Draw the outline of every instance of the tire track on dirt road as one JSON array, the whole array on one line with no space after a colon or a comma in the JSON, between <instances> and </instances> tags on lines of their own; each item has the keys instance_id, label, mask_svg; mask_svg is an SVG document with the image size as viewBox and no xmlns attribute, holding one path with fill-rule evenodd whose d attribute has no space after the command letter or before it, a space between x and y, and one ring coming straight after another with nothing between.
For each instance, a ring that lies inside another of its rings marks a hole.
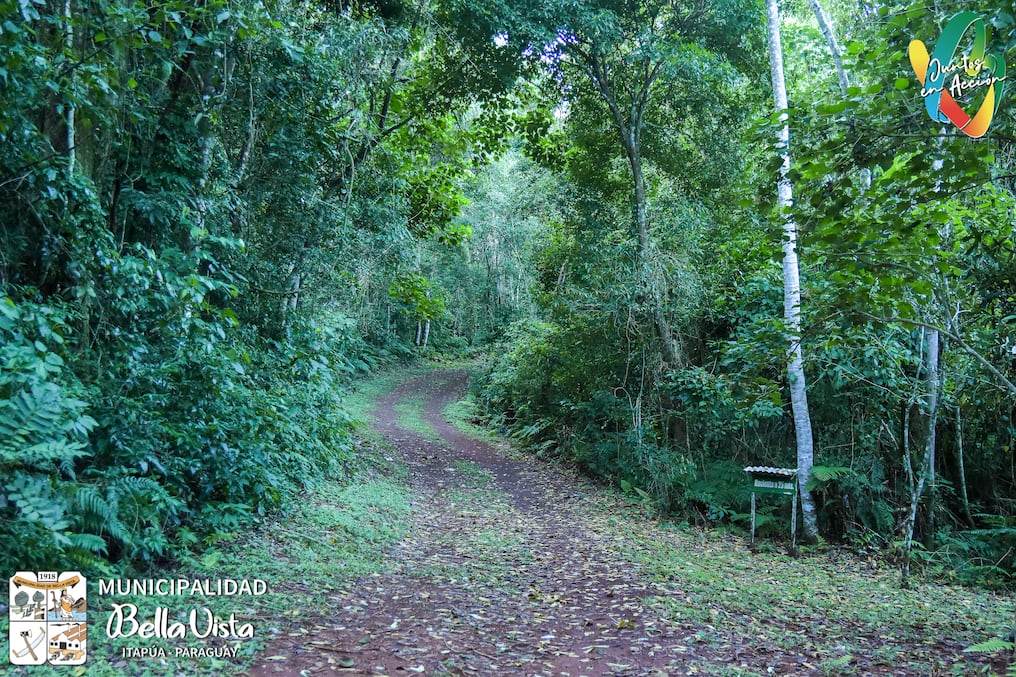
<instances>
[{"instance_id":1,"label":"tire track on dirt road","mask_svg":"<svg viewBox=\"0 0 1016 677\"><path fill-rule=\"evenodd\" d=\"M412 526L409 535L391 552L392 572L360 581L343 601L332 626L312 639L275 645L267 653L289 652L286 662L258 664L256 675L313 674L340 669L344 674L513 675L541 676L664 675L683 647L674 635L677 630L646 607L645 598L667 592L648 582L620 551L622 540L605 520L578 509L589 487L564 471L530 459L509 458L486 443L466 435L443 418L443 409L464 394L467 378L465 371L447 370L412 379L382 398L376 408L376 428L404 457L413 494ZM423 416L441 441L403 426L396 410L401 401L424 396Z\"/></svg>"}]
</instances>

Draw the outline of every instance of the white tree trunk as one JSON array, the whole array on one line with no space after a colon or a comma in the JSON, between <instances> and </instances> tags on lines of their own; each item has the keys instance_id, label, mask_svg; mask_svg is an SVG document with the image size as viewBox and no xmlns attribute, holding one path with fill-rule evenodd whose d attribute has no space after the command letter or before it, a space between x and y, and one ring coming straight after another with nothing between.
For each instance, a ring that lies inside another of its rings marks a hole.
<instances>
[{"instance_id":1,"label":"white tree trunk","mask_svg":"<svg viewBox=\"0 0 1016 677\"><path fill-rule=\"evenodd\" d=\"M917 483L911 482L911 502L905 525L904 554L901 575L901 585L906 586L909 578L912 547L918 509L925 487L935 483L935 457L936 437L935 430L937 421L940 384L939 351L940 336L938 329L926 329L923 362L925 373L926 390L925 395L927 407L923 466L918 472ZM909 450L905 449L905 463L909 463ZM935 508L933 500L929 505L929 511L933 513ZM933 529L933 519L929 518L929 526Z\"/></svg>"},{"instance_id":2,"label":"white tree trunk","mask_svg":"<svg viewBox=\"0 0 1016 677\"><path fill-rule=\"evenodd\" d=\"M842 96L847 97L848 80L844 66L842 52L836 39L835 33L831 21L818 0L809 0L810 4L818 22L821 31L826 40L835 65Z\"/></svg>"},{"instance_id":3,"label":"white tree trunk","mask_svg":"<svg viewBox=\"0 0 1016 677\"><path fill-rule=\"evenodd\" d=\"M807 487L814 461L814 443L808 403L801 344L800 304L801 300L796 225L789 213L793 200L792 187L788 174L790 166L789 139L789 124L785 120L778 132L778 145L783 161L778 181L778 205L784 222L783 265L784 299L784 319L789 343L787 373L790 391L796 437L798 473L805 539L812 542L818 539L817 519L814 502ZM788 105L783 60L779 10L776 0L767 0L767 13L769 52L775 108L779 112L787 111Z\"/></svg>"},{"instance_id":4,"label":"white tree trunk","mask_svg":"<svg viewBox=\"0 0 1016 677\"><path fill-rule=\"evenodd\" d=\"M72 101L68 101L65 116L68 173L72 174L75 169L76 157L76 107ZM71 0L65 0L63 11L65 26L64 39L67 58L71 58L74 44L74 35L72 22L73 18ZM71 75L73 79L73 69Z\"/></svg>"},{"instance_id":5,"label":"white tree trunk","mask_svg":"<svg viewBox=\"0 0 1016 677\"><path fill-rule=\"evenodd\" d=\"M285 303L287 309L294 312L298 306L301 287L302 277L299 273L294 273L291 277L289 287L290 293L286 302Z\"/></svg>"},{"instance_id":6,"label":"white tree trunk","mask_svg":"<svg viewBox=\"0 0 1016 677\"><path fill-rule=\"evenodd\" d=\"M935 519L937 492L936 461L936 428L938 415L941 386L941 374L939 361L940 349L940 335L938 330L932 330L928 332L926 370L928 412L925 439L925 461L927 470L929 495L927 507L928 511L928 529L927 540L929 546L933 544L935 529Z\"/></svg>"}]
</instances>

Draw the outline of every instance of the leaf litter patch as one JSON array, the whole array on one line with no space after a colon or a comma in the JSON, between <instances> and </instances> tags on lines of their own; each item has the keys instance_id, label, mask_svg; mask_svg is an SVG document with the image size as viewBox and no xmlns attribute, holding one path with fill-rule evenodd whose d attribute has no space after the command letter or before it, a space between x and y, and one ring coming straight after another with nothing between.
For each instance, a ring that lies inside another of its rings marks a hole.
<instances>
[{"instance_id":1,"label":"leaf litter patch","mask_svg":"<svg viewBox=\"0 0 1016 677\"><path fill-rule=\"evenodd\" d=\"M276 638L255 666L254 675L313 675L318 674L409 675L645 676L698 674L918 674L970 666L960 639L900 631L890 622L880 628L836 609L846 606L841 596L858 590L835 587L853 579L832 567L815 570L817 590L795 589L788 596L781 570L812 568L814 558L796 560L750 555L741 540L667 530L566 470L526 457L509 457L451 425L440 413L465 390L466 372L451 370L407 380L377 403L374 426L404 457L412 493L411 532L387 554L392 571L361 579L325 618L297 620ZM418 420L403 428L399 414L407 400L415 400L428 429L422 434ZM996 657L986 668L1005 669Z\"/></svg>"}]
</instances>

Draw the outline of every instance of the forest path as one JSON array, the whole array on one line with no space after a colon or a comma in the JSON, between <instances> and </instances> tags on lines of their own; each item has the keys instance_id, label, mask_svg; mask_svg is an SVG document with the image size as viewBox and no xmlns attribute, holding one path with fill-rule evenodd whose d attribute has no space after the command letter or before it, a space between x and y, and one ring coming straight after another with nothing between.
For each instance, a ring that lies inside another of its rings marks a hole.
<instances>
[{"instance_id":1,"label":"forest path","mask_svg":"<svg viewBox=\"0 0 1016 677\"><path fill-rule=\"evenodd\" d=\"M413 494L412 530L391 554L392 572L364 580L342 601L327 637L319 634L309 646L304 636L297 641L304 651L290 651L287 662L257 664L258 674L314 674L320 669L344 668L343 674L512 675L667 675L666 666L678 656L672 635L676 629L644 607L644 598L663 593L621 553L622 537L594 512L578 509L590 488L565 472L536 461L510 458L483 442L463 434L443 417L443 409L463 395L468 377L464 371L448 370L412 379L385 396L377 405L375 427L404 457ZM399 408L423 397L422 419L428 430L406 424ZM275 646L267 654L287 653L286 646Z\"/></svg>"},{"instance_id":2,"label":"forest path","mask_svg":"<svg viewBox=\"0 0 1016 677\"><path fill-rule=\"evenodd\" d=\"M447 421L445 410L465 393L467 372L441 368L405 381L376 401L374 431L405 465L412 504L407 535L387 551L388 571L314 592L323 600L334 601L334 613L315 618L294 615L251 668L257 676L386 675L573 677L721 674L833 675L838 674L918 675L1005 671L1005 655L970 656L962 648L988 637L1016 612L1011 598L932 584L900 591L896 572L877 561L830 550L793 559L777 551L749 553L743 538L660 523L625 498L584 481L571 471L477 440Z\"/></svg>"}]
</instances>

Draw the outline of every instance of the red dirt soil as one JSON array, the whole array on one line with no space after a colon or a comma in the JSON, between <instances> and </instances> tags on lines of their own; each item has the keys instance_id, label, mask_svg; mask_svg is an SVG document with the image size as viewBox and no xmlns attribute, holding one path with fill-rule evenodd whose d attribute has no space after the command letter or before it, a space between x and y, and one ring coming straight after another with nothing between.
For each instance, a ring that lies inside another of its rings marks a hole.
<instances>
[{"instance_id":1,"label":"red dirt soil","mask_svg":"<svg viewBox=\"0 0 1016 677\"><path fill-rule=\"evenodd\" d=\"M614 549L615 537L591 524L569 507L569 499L588 490L579 480L542 462L509 459L487 444L462 433L443 418L442 409L463 394L467 376L463 371L448 371L411 380L384 397L376 406L376 427L404 456L414 497L411 534L391 554L393 572L360 581L339 606L341 612L305 637L276 639L255 666L254 675L360 674L495 675L667 675L666 666L677 657L667 650L674 628L645 610L643 598L665 592L644 581L637 570ZM479 510L460 499L471 483L461 472L463 462L470 462L493 477L486 493L503 493L500 511ZM395 407L402 399L426 395L424 416L443 441L434 442L399 425ZM502 536L521 547L503 548L497 561L477 563L466 536L479 534L492 538ZM264 661L265 656L286 655L286 661Z\"/></svg>"},{"instance_id":2,"label":"red dirt soil","mask_svg":"<svg viewBox=\"0 0 1016 677\"><path fill-rule=\"evenodd\" d=\"M348 593L321 591L342 596L333 617L292 621L257 659L252 674L262 677L328 674L365 675L523 675L528 677L643 676L701 674L695 666L784 675L825 674L802 658L710 626L710 630L725 636L721 644L695 642L698 627L661 618L647 603L647 597L684 594L652 579L624 554L629 545L604 518L595 516L587 497L597 489L566 470L531 458L510 456L461 432L445 420L441 411L464 393L468 376L461 370L444 370L407 381L377 404L375 428L399 451L408 467L412 501L410 534L389 552L391 572L356 581ZM400 426L396 406L406 398L426 398L422 413L440 442ZM861 657L855 674L906 674Z\"/></svg>"}]
</instances>

